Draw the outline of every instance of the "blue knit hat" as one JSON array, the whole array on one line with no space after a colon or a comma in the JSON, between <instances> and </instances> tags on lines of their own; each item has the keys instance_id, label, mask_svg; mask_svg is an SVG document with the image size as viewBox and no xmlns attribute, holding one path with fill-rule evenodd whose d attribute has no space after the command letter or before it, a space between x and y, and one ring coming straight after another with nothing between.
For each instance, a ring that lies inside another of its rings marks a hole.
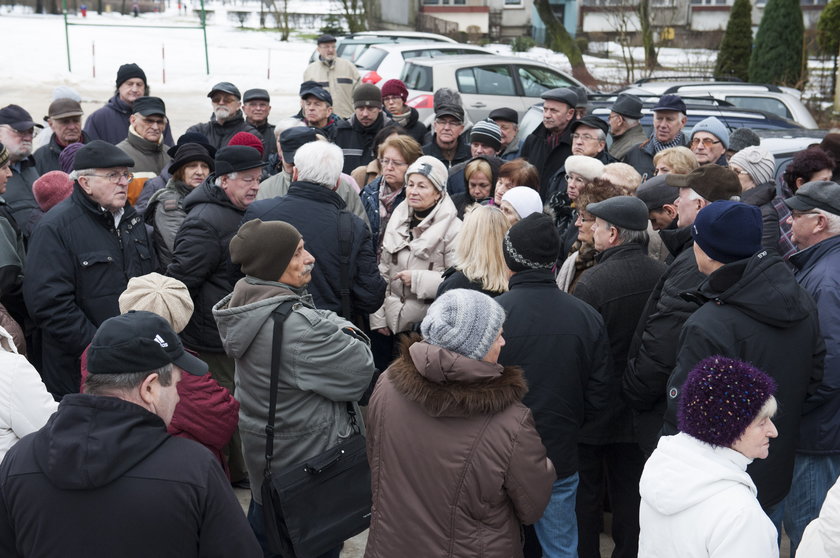
<instances>
[{"instance_id":1,"label":"blue knit hat","mask_svg":"<svg viewBox=\"0 0 840 558\"><path fill-rule=\"evenodd\" d=\"M776 382L765 373L745 362L716 355L702 360L692 369L683 385L677 413L679 430L713 446L730 447L738 440L776 390Z\"/></svg>"},{"instance_id":2,"label":"blue knit hat","mask_svg":"<svg viewBox=\"0 0 840 558\"><path fill-rule=\"evenodd\" d=\"M720 120L713 116L710 116L698 122L691 131L689 142L697 132L706 132L711 134L718 138L727 150L729 147L729 132L725 125Z\"/></svg>"},{"instance_id":3,"label":"blue knit hat","mask_svg":"<svg viewBox=\"0 0 840 558\"><path fill-rule=\"evenodd\" d=\"M762 249L761 241L763 224L760 210L756 207L739 202L721 200L712 203L699 211L692 227L692 235L695 243L712 259L725 264L750 257Z\"/></svg>"},{"instance_id":4,"label":"blue knit hat","mask_svg":"<svg viewBox=\"0 0 840 558\"><path fill-rule=\"evenodd\" d=\"M431 304L421 324L421 332L426 342L476 360L483 358L489 351L501 330L506 317L503 308L490 297L477 291L465 289L454 289L446 292Z\"/></svg>"}]
</instances>

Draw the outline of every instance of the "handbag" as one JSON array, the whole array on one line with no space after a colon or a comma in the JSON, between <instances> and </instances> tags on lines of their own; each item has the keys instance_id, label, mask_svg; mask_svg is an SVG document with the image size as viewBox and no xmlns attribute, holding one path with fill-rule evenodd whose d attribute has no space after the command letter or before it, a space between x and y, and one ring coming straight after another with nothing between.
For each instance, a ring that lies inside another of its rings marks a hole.
<instances>
[{"instance_id":1,"label":"handbag","mask_svg":"<svg viewBox=\"0 0 840 558\"><path fill-rule=\"evenodd\" d=\"M265 534L269 549L285 558L315 558L369 528L371 512L371 479L364 438L356 421L356 412L351 402L346 403L354 433L326 451L296 464L284 468L273 476L271 469L272 461L282 327L294 303L290 301L280 305L273 313L274 326L272 350L269 414L266 429L266 462L261 493L263 504Z\"/></svg>"}]
</instances>

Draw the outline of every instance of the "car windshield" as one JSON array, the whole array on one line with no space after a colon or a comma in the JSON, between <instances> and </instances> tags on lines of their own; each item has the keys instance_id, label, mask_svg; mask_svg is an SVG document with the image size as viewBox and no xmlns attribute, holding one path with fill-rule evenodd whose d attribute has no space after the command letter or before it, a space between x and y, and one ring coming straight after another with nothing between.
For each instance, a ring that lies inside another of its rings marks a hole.
<instances>
[{"instance_id":1,"label":"car windshield","mask_svg":"<svg viewBox=\"0 0 840 558\"><path fill-rule=\"evenodd\" d=\"M432 68L427 66L411 64L410 62L405 65L401 78L408 89L432 92L433 90Z\"/></svg>"},{"instance_id":2,"label":"car windshield","mask_svg":"<svg viewBox=\"0 0 840 558\"><path fill-rule=\"evenodd\" d=\"M545 68L534 66L519 66L517 69L520 80L523 86L525 96L530 97L538 97L547 90L575 85L558 73Z\"/></svg>"},{"instance_id":3,"label":"car windshield","mask_svg":"<svg viewBox=\"0 0 840 558\"><path fill-rule=\"evenodd\" d=\"M355 62L356 66L359 68L367 70L376 70L388 54L386 50L375 47L370 47L363 53L358 58Z\"/></svg>"}]
</instances>

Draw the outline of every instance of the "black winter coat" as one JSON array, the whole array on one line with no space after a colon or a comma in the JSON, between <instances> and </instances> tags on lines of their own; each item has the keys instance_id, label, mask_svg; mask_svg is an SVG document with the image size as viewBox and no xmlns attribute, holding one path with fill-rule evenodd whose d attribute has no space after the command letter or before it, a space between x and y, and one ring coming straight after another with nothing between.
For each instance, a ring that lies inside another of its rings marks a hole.
<instances>
[{"instance_id":1,"label":"black winter coat","mask_svg":"<svg viewBox=\"0 0 840 558\"><path fill-rule=\"evenodd\" d=\"M442 273L443 281L439 286L436 295L436 299L447 291L455 289L466 289L475 290L492 297L496 297L503 293L495 292L484 289L482 283L477 281L472 281L466 277L463 272L454 267L450 267Z\"/></svg>"},{"instance_id":2,"label":"black winter coat","mask_svg":"<svg viewBox=\"0 0 840 558\"><path fill-rule=\"evenodd\" d=\"M383 128L394 123L382 112L370 126L365 127L353 116L347 120L342 120L336 124L333 142L343 149L344 162L343 173L349 174L358 167L365 166L372 161L376 155L373 151L373 141L377 133Z\"/></svg>"},{"instance_id":3,"label":"black winter coat","mask_svg":"<svg viewBox=\"0 0 840 558\"><path fill-rule=\"evenodd\" d=\"M522 402L533 411L537 429L560 479L578 472L577 443L590 441L579 438L581 427L606 409L611 401L611 368L608 339L603 319L591 306L558 289L551 270L528 270L514 274L509 283L509 291L497 297L496 301L505 309L507 316L503 329L506 344L501 351L499 363L505 365L519 365L524 369L530 390Z\"/></svg>"},{"instance_id":4,"label":"black winter coat","mask_svg":"<svg viewBox=\"0 0 840 558\"><path fill-rule=\"evenodd\" d=\"M59 159L60 155L64 148L58 145L55 134L52 134L48 144L44 145L35 151L33 155L39 175L43 175L50 171L61 170ZM83 131L80 143L86 144L90 141L86 134Z\"/></svg>"},{"instance_id":5,"label":"black winter coat","mask_svg":"<svg viewBox=\"0 0 840 558\"><path fill-rule=\"evenodd\" d=\"M379 273L375 253L368 228L362 219L346 210L346 204L338 194L325 186L309 182L297 181L291 184L286 196L254 202L245 213L244 221L259 219L266 221L278 220L287 222L296 227L303 237L306 248L314 257L316 261L307 290L311 294L316 308L330 310L341 315L341 250L339 216L345 212L350 218L351 235L348 266L351 308L353 315L368 314L377 311L384 301L386 283Z\"/></svg>"},{"instance_id":6,"label":"black winter coat","mask_svg":"<svg viewBox=\"0 0 840 558\"><path fill-rule=\"evenodd\" d=\"M697 289L706 277L698 270L692 247L693 243L690 227L685 228L659 231L663 242L675 258L662 275L651 293L640 319L628 353L628 359L622 382L622 395L634 411L634 426L641 449L649 456L656 447L661 431L666 405L666 385L676 363L676 357L679 346L679 333L687 318L697 309L697 305L680 297L683 292Z\"/></svg>"},{"instance_id":7,"label":"black winter coat","mask_svg":"<svg viewBox=\"0 0 840 558\"><path fill-rule=\"evenodd\" d=\"M399 121L394 120L395 124L402 126L412 138L416 140L421 146L423 145L425 136L428 130L424 124L419 121L419 113L415 108L406 106L409 110L409 116L403 125ZM389 116L393 119L389 112Z\"/></svg>"},{"instance_id":8,"label":"black winter coat","mask_svg":"<svg viewBox=\"0 0 840 558\"><path fill-rule=\"evenodd\" d=\"M142 219L130 205L126 205L118 226L114 226L113 214L97 206L76 183L72 195L47 212L30 237L27 262L25 267L24 296L28 310L43 336L43 364L41 372L47 388L55 397L78 392L80 388L79 357L90 342L98 326L107 319L119 314L118 298L127 286L128 280L154 271L156 266L150 237Z\"/></svg>"},{"instance_id":9,"label":"black winter coat","mask_svg":"<svg viewBox=\"0 0 840 558\"><path fill-rule=\"evenodd\" d=\"M572 120L561 134L556 146L550 149L545 139L550 134L542 123L526 138L520 151L520 156L528 161L537 168L540 178L540 194L544 204L547 200L552 177L565 163L566 158L572 154L571 125L575 120Z\"/></svg>"},{"instance_id":10,"label":"black winter coat","mask_svg":"<svg viewBox=\"0 0 840 558\"><path fill-rule=\"evenodd\" d=\"M10 450L0 468L0 556L11 558L38 556L45 558L77 558L88 556L183 558L235 556L243 558L258 558L263 555L216 457L196 442L167 434L165 423L158 416L133 403L112 397L77 394L65 397L44 428L22 439ZM137 527L154 525L154 534Z\"/></svg>"},{"instance_id":11,"label":"black winter coat","mask_svg":"<svg viewBox=\"0 0 840 558\"><path fill-rule=\"evenodd\" d=\"M207 139L209 144L216 148L216 150L226 146L232 137L239 132L247 132L253 134L261 141L263 141L263 137L255 127L245 121L241 109L232 117L220 125L212 115L208 122L199 123L189 127L186 132L197 132L203 134ZM169 143L166 145L175 145Z\"/></svg>"},{"instance_id":12,"label":"black winter coat","mask_svg":"<svg viewBox=\"0 0 840 558\"><path fill-rule=\"evenodd\" d=\"M106 104L89 115L85 122L83 130L90 141L98 139L116 145L127 138L130 124L130 117L132 113L132 108L119 98L117 93L106 102ZM175 145L171 131L171 123L167 123L164 133L164 145Z\"/></svg>"},{"instance_id":13,"label":"black winter coat","mask_svg":"<svg viewBox=\"0 0 840 558\"><path fill-rule=\"evenodd\" d=\"M241 224L244 211L234 206L220 187L214 185L215 176L211 175L203 184L195 188L184 200L184 208L187 214L175 238L173 258L165 273L183 282L188 287L194 303L194 312L181 337L185 345L198 352L220 353L224 351L215 320L212 314L212 307L233 290L234 283L241 277L238 268L230 262L229 243Z\"/></svg>"},{"instance_id":14,"label":"black winter coat","mask_svg":"<svg viewBox=\"0 0 840 558\"><path fill-rule=\"evenodd\" d=\"M451 160L447 159L444 155L441 149L436 142L433 135L429 142L422 146L422 150L423 154L435 157L443 163L448 170L461 163L468 161L471 157L471 151L469 145L464 142L464 133L458 140L455 154Z\"/></svg>"},{"instance_id":15,"label":"black winter coat","mask_svg":"<svg viewBox=\"0 0 840 558\"><path fill-rule=\"evenodd\" d=\"M622 443L635 441L630 410L626 403L619 396L623 373L626 366L629 347L639 320L651 292L666 268L664 264L649 257L641 244L626 244L607 249L596 257L597 264L583 272L576 284L573 294L596 309L604 320L609 338L613 366L611 378L615 399L608 409L586 425L583 435L590 440L596 440L600 443Z\"/></svg>"},{"instance_id":16,"label":"black winter coat","mask_svg":"<svg viewBox=\"0 0 840 558\"><path fill-rule=\"evenodd\" d=\"M741 193L741 202L751 205L759 207L762 217L762 247L772 253L779 254L779 240L781 232L779 224L779 215L773 205L772 201L777 195L775 182L766 182Z\"/></svg>"},{"instance_id":17,"label":"black winter coat","mask_svg":"<svg viewBox=\"0 0 840 558\"><path fill-rule=\"evenodd\" d=\"M34 157L30 156L19 163L20 171L10 166L12 173L6 185L6 191L3 196L16 222L25 229L30 220L32 211L39 208L32 191L32 185L40 176L36 168Z\"/></svg>"},{"instance_id":18,"label":"black winter coat","mask_svg":"<svg viewBox=\"0 0 840 558\"><path fill-rule=\"evenodd\" d=\"M785 497L790 487L804 401L809 394L814 394L822 381L825 346L820 332L816 305L813 299L796 281L789 267L780 257L761 251L750 258L727 264L710 275L694 294L701 306L686 322L680 334L680 346L674 371L668 383L668 404L663 431L665 435L676 434L676 412L682 386L689 372L701 360L715 354L749 362L773 377L777 384L778 411L773 418L779 433L777 438L771 439L769 458L754 461L747 470L758 488L758 500L765 509L778 503Z\"/></svg>"},{"instance_id":19,"label":"black winter coat","mask_svg":"<svg viewBox=\"0 0 840 558\"><path fill-rule=\"evenodd\" d=\"M371 238L375 252L379 249L380 237L384 232L381 223L379 195L380 190L384 178L380 175L361 190L360 195L361 199L370 224ZM405 188L396 196L393 204L394 210L405 198Z\"/></svg>"}]
</instances>

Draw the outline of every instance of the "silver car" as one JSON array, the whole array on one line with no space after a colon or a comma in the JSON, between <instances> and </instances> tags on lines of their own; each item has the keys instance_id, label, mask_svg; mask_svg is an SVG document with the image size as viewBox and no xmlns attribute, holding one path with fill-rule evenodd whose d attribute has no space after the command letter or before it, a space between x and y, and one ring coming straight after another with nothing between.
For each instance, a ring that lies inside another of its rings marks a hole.
<instances>
[{"instance_id":1,"label":"silver car","mask_svg":"<svg viewBox=\"0 0 840 558\"><path fill-rule=\"evenodd\" d=\"M430 126L434 117L433 92L441 88L450 88L460 93L467 120L474 122L487 118L490 112L498 108L507 107L516 110L521 118L531 105L541 100L539 95L553 88L583 85L573 77L547 64L530 59L511 56L452 56L438 59L417 59L407 60L401 77L409 91L408 104L418 110L421 121Z\"/></svg>"}]
</instances>

